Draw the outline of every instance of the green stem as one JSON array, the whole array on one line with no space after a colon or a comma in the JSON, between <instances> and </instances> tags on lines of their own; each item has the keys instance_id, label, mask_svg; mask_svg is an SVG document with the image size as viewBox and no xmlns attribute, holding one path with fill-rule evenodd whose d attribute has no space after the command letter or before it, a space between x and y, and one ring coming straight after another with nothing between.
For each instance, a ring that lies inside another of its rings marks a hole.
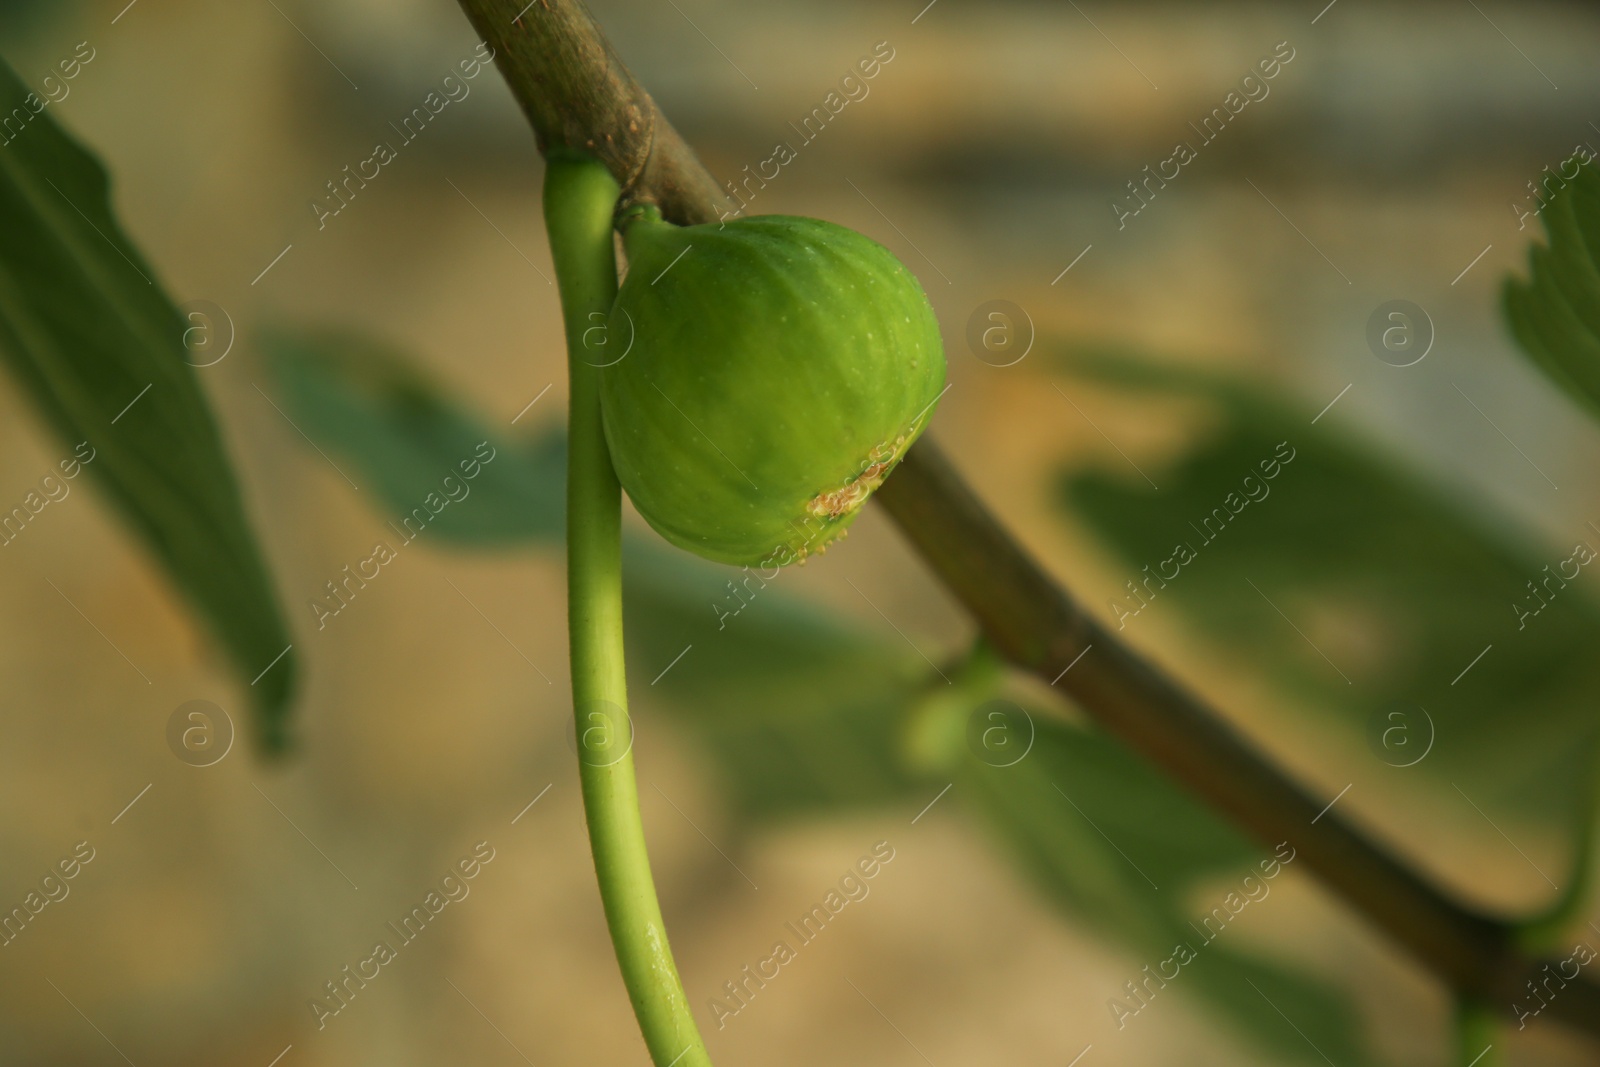
<instances>
[{"instance_id":1,"label":"green stem","mask_svg":"<svg viewBox=\"0 0 1600 1067\"><path fill-rule=\"evenodd\" d=\"M592 160L560 155L548 160L544 202L545 218L559 285L569 360L570 400L567 532L571 669L581 783L593 857L608 927L634 1011L655 1067L709 1067L710 1062L673 961L651 873L641 818L632 755L633 730L627 709L622 628L621 491L610 461L601 420L598 369L584 360L586 337L603 324L618 288L611 225L619 188L605 166Z\"/></svg>"}]
</instances>

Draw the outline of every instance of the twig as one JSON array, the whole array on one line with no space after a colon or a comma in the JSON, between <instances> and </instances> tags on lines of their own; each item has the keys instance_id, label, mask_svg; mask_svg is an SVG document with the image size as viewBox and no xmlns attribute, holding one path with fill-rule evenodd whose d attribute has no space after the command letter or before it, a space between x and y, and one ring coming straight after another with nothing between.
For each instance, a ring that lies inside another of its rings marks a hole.
<instances>
[{"instance_id":1,"label":"twig","mask_svg":"<svg viewBox=\"0 0 1600 1067\"><path fill-rule=\"evenodd\" d=\"M1049 682L1089 647L1094 647L1058 684L1103 726L1267 846L1287 840L1320 880L1453 989L1507 1013L1543 963L1518 952L1511 927L1452 899L1427 878L1301 787L1206 705L1088 616L991 516L926 436L876 494L900 527L1004 657ZM1600 1038L1600 986L1585 981L1573 983L1549 1004L1549 1014Z\"/></svg>"},{"instance_id":2,"label":"twig","mask_svg":"<svg viewBox=\"0 0 1600 1067\"><path fill-rule=\"evenodd\" d=\"M462 0L462 7L484 41L494 49L495 62L531 124L542 155L560 146L588 153L606 163L622 190L618 213L639 202L655 203L669 220L685 224L714 221L725 202L717 184L621 62L583 4L572 0L550 0L529 5L511 0Z\"/></svg>"},{"instance_id":3,"label":"twig","mask_svg":"<svg viewBox=\"0 0 1600 1067\"><path fill-rule=\"evenodd\" d=\"M1507 1013L1543 964L1518 949L1510 925L1459 902L1333 809L1315 819L1325 806L1249 743L1218 714L1089 617L993 518L926 435L876 495L940 580L970 612L996 650L1015 665L1059 686L1108 730L1269 847L1287 839L1320 880L1455 992ZM725 205L717 184L617 58L580 0L549 0L522 13L516 0L458 0L479 33L495 50L500 69L533 125L542 150L568 145L603 158L624 189L624 201L657 203L669 220L686 224L715 220ZM1600 985L1580 976L1549 1002L1546 1015L1600 1039ZM1092 645L1093 651L1062 675Z\"/></svg>"}]
</instances>

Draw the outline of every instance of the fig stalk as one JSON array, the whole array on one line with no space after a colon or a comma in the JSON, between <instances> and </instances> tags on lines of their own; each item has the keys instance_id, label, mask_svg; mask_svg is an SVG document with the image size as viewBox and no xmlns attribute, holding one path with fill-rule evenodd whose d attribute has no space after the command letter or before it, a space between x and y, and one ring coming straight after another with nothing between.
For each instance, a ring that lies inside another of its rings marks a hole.
<instances>
[{"instance_id":1,"label":"fig stalk","mask_svg":"<svg viewBox=\"0 0 1600 1067\"><path fill-rule=\"evenodd\" d=\"M607 923L622 975L646 1044L655 1067L711 1067L673 959L650 870L632 759L633 729L627 712L621 603L621 488L612 465L602 425L598 370L583 358L595 322L604 322L618 290L612 228L619 188L604 164L587 158L553 155L547 162L544 196L545 219L558 281L568 354L570 390L567 526L570 655L580 779L592 853Z\"/></svg>"}]
</instances>

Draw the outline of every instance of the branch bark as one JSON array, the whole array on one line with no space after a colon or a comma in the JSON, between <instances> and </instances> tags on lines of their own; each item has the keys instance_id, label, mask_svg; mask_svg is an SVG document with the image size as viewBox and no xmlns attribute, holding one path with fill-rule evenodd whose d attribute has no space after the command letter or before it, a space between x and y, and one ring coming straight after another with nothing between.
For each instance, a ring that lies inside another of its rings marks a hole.
<instances>
[{"instance_id":1,"label":"branch bark","mask_svg":"<svg viewBox=\"0 0 1600 1067\"><path fill-rule=\"evenodd\" d=\"M991 643L1012 663L1063 689L1100 724L1270 848L1286 839L1320 880L1452 990L1510 1014L1527 981L1537 979L1544 964L1518 950L1510 925L1462 903L1288 776L1209 707L1090 617L993 518L927 435L875 494L928 566L975 619ZM682 225L712 221L728 206L720 188L619 59L580 0L470 0L458 0L481 37L495 49L497 63L535 131L542 152L558 146L588 151L607 163L623 189L623 206L645 201ZM1546 1006L1550 1017L1600 1039L1600 985L1581 977L1562 989Z\"/></svg>"},{"instance_id":2,"label":"branch bark","mask_svg":"<svg viewBox=\"0 0 1600 1067\"><path fill-rule=\"evenodd\" d=\"M558 146L586 152L606 163L622 190L618 213L641 201L659 206L665 218L683 225L714 221L727 203L718 185L620 60L584 5L574 0L463 0L461 5L481 38L493 48L496 64L533 128L541 155Z\"/></svg>"}]
</instances>

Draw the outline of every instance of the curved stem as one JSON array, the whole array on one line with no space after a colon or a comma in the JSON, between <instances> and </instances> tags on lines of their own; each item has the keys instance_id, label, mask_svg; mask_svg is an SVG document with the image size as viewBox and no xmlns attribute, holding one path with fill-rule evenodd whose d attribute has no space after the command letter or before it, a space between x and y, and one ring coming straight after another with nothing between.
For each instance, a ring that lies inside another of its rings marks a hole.
<instances>
[{"instance_id":1,"label":"curved stem","mask_svg":"<svg viewBox=\"0 0 1600 1067\"><path fill-rule=\"evenodd\" d=\"M709 1067L710 1063L673 960L653 882L639 808L632 754L633 732L627 709L622 628L620 528L621 494L603 435L597 369L584 361L585 338L603 326L617 288L611 221L619 190L605 165L571 156L548 160L543 208L560 290L569 361L570 395L567 528L570 653L580 777L593 856L607 923L633 1009L656 1067Z\"/></svg>"}]
</instances>

